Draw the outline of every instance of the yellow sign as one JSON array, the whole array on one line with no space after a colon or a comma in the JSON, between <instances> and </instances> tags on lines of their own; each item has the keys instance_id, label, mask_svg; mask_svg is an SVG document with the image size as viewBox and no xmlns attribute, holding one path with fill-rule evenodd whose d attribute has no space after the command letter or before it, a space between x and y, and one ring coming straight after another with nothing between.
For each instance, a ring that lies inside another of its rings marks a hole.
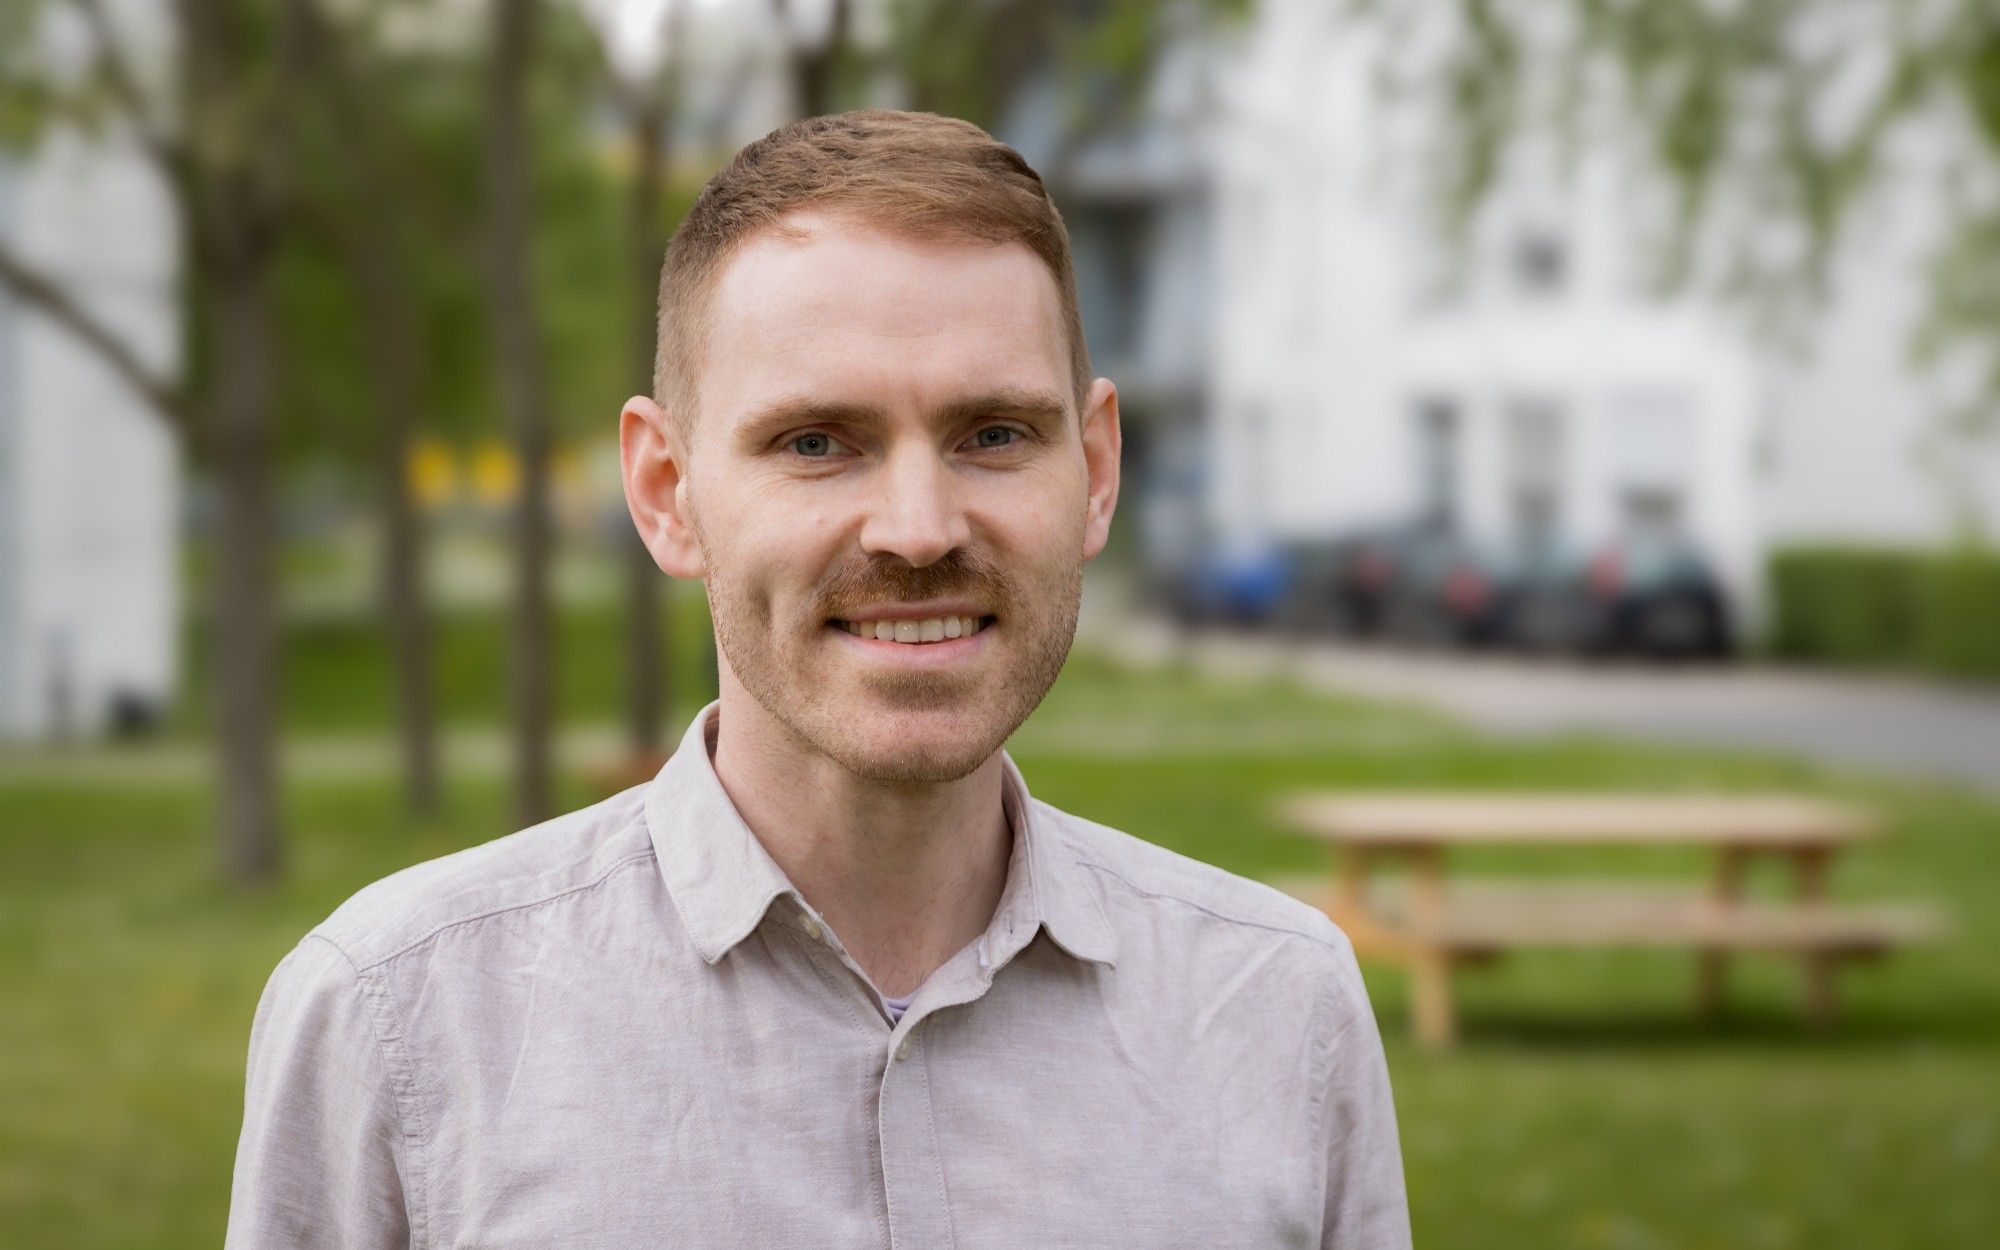
<instances>
[{"instance_id":1,"label":"yellow sign","mask_svg":"<svg viewBox=\"0 0 2000 1250\"><path fill-rule=\"evenodd\" d=\"M471 457L470 474L472 488L477 499L488 506L501 507L511 505L518 494L520 482L519 466L512 449L498 440L488 440L475 449Z\"/></svg>"},{"instance_id":2,"label":"yellow sign","mask_svg":"<svg viewBox=\"0 0 2000 1250\"><path fill-rule=\"evenodd\" d=\"M440 439L426 438L417 441L410 449L406 470L408 487L418 506L435 509L450 503L459 489L459 474L456 457L451 447Z\"/></svg>"}]
</instances>

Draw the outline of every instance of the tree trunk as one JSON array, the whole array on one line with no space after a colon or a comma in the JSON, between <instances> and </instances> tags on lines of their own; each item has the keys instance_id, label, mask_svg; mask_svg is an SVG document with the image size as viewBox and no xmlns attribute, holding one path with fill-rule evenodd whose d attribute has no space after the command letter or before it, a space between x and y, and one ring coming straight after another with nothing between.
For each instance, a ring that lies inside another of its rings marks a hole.
<instances>
[{"instance_id":1,"label":"tree trunk","mask_svg":"<svg viewBox=\"0 0 2000 1250\"><path fill-rule=\"evenodd\" d=\"M851 0L832 0L827 17L828 28L820 39L807 38L791 28L793 17L790 0L774 0L774 9L787 43L787 59L794 104L800 117L820 116L833 107L840 61L845 49L851 18Z\"/></svg>"},{"instance_id":2,"label":"tree trunk","mask_svg":"<svg viewBox=\"0 0 2000 1250\"><path fill-rule=\"evenodd\" d=\"M243 12L223 3L181 4L182 114L200 157L184 196L197 306L211 317L205 339L208 445L218 497L213 599L222 858L226 872L240 882L270 881L282 869L277 764L278 623L274 569L276 541L274 404L279 352L271 283L280 208L284 202L291 102L280 99L245 132L240 107L255 87L232 49L240 48L246 32ZM273 49L282 74L296 72L299 50L298 0L287 5Z\"/></svg>"},{"instance_id":3,"label":"tree trunk","mask_svg":"<svg viewBox=\"0 0 2000 1250\"><path fill-rule=\"evenodd\" d=\"M405 293L398 283L388 241L380 230L357 231L357 264L369 336L378 417L377 473L383 524L382 596L392 644L406 804L413 810L428 814L438 807L440 784L428 628L423 593L421 525L411 496L408 473L416 392L416 366L411 354L415 331Z\"/></svg>"},{"instance_id":4,"label":"tree trunk","mask_svg":"<svg viewBox=\"0 0 2000 1250\"><path fill-rule=\"evenodd\" d=\"M628 609L628 725L631 752L642 765L651 763L663 751L663 720L671 695L664 666L661 597L664 576L635 530L625 536ZM650 394L657 343L657 279L665 244L659 222L664 155L665 107L649 104L634 116L633 136L637 151L632 203L636 299L634 309L634 379Z\"/></svg>"},{"instance_id":5,"label":"tree trunk","mask_svg":"<svg viewBox=\"0 0 2000 1250\"><path fill-rule=\"evenodd\" d=\"M385 118L359 81L343 34L308 0L298 6L302 58L322 90L332 124L348 138L350 158L345 164L349 202L337 213L330 236L347 261L361 307L377 418L375 464L382 531L380 596L391 642L405 802L411 811L430 814L439 806L440 784L429 631L423 589L423 534L410 489L408 468L418 402L418 330L402 261L407 252L404 206L396 201Z\"/></svg>"},{"instance_id":6,"label":"tree trunk","mask_svg":"<svg viewBox=\"0 0 2000 1250\"><path fill-rule=\"evenodd\" d=\"M216 682L223 859L226 872L237 881L258 882L274 879L281 868L276 766L277 637L273 570L275 521L270 420L276 360L267 260L244 215L225 204L217 215L221 241L232 246L220 256L210 284L214 319L210 341L212 465L220 502L215 547L212 625Z\"/></svg>"},{"instance_id":7,"label":"tree trunk","mask_svg":"<svg viewBox=\"0 0 2000 1250\"><path fill-rule=\"evenodd\" d=\"M534 0L498 0L496 6L487 158L489 182L490 272L500 387L514 436L521 480L515 515L516 599L509 665L514 738L515 810L521 824L534 824L552 814L550 557L549 468L551 436L545 406L529 266L527 129L524 113L525 78L531 42Z\"/></svg>"}]
</instances>

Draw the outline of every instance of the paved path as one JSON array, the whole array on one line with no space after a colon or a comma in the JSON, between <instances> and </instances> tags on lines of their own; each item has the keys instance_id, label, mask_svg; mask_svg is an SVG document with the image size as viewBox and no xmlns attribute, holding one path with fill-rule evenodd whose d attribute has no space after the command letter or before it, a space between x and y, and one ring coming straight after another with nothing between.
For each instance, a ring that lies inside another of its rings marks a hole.
<instances>
[{"instance_id":1,"label":"paved path","mask_svg":"<svg viewBox=\"0 0 2000 1250\"><path fill-rule=\"evenodd\" d=\"M1404 651L1327 643L1286 643L1253 636L1205 635L1180 642L1166 625L1127 622L1117 633L1121 646L1141 655L1166 655L1185 645L1205 668L1290 673L1314 687L1427 705L1498 735L1537 736L1581 731L1709 746L1739 745L1831 764L1964 783L2000 795L2000 691L1906 678L1842 675L1750 664L1669 667Z\"/></svg>"}]
</instances>

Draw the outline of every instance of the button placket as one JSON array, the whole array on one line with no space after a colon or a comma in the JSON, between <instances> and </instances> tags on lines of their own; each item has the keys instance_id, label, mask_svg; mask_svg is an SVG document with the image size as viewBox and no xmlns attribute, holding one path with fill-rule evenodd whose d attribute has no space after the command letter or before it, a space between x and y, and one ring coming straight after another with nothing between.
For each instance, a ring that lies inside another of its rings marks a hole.
<instances>
[{"instance_id":1,"label":"button placket","mask_svg":"<svg viewBox=\"0 0 2000 1250\"><path fill-rule=\"evenodd\" d=\"M910 1052L919 1021L897 1042L882 1074L878 1105L878 1127L885 1198L887 1202L893 1250L930 1250L955 1244L937 1144L930 1079L922 1064L901 1063Z\"/></svg>"}]
</instances>

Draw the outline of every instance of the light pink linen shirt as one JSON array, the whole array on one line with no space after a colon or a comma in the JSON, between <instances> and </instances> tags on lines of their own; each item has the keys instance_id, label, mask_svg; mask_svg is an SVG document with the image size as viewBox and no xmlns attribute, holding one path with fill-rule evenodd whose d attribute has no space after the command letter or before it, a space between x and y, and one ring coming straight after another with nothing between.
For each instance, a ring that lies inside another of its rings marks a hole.
<instances>
[{"instance_id":1,"label":"light pink linen shirt","mask_svg":"<svg viewBox=\"0 0 2000 1250\"><path fill-rule=\"evenodd\" d=\"M1004 803L1014 834L1007 880L989 927L923 983L900 1022L738 815L716 777L708 751L711 703L653 782L531 829L398 873L355 894L278 965L255 1014L228 1232L229 1246L1234 1247L1408 1247L1409 1231L1394 1112L1381 1043L1348 940L1323 914L1276 891L1030 799L1012 758L1004 758Z\"/></svg>"}]
</instances>

